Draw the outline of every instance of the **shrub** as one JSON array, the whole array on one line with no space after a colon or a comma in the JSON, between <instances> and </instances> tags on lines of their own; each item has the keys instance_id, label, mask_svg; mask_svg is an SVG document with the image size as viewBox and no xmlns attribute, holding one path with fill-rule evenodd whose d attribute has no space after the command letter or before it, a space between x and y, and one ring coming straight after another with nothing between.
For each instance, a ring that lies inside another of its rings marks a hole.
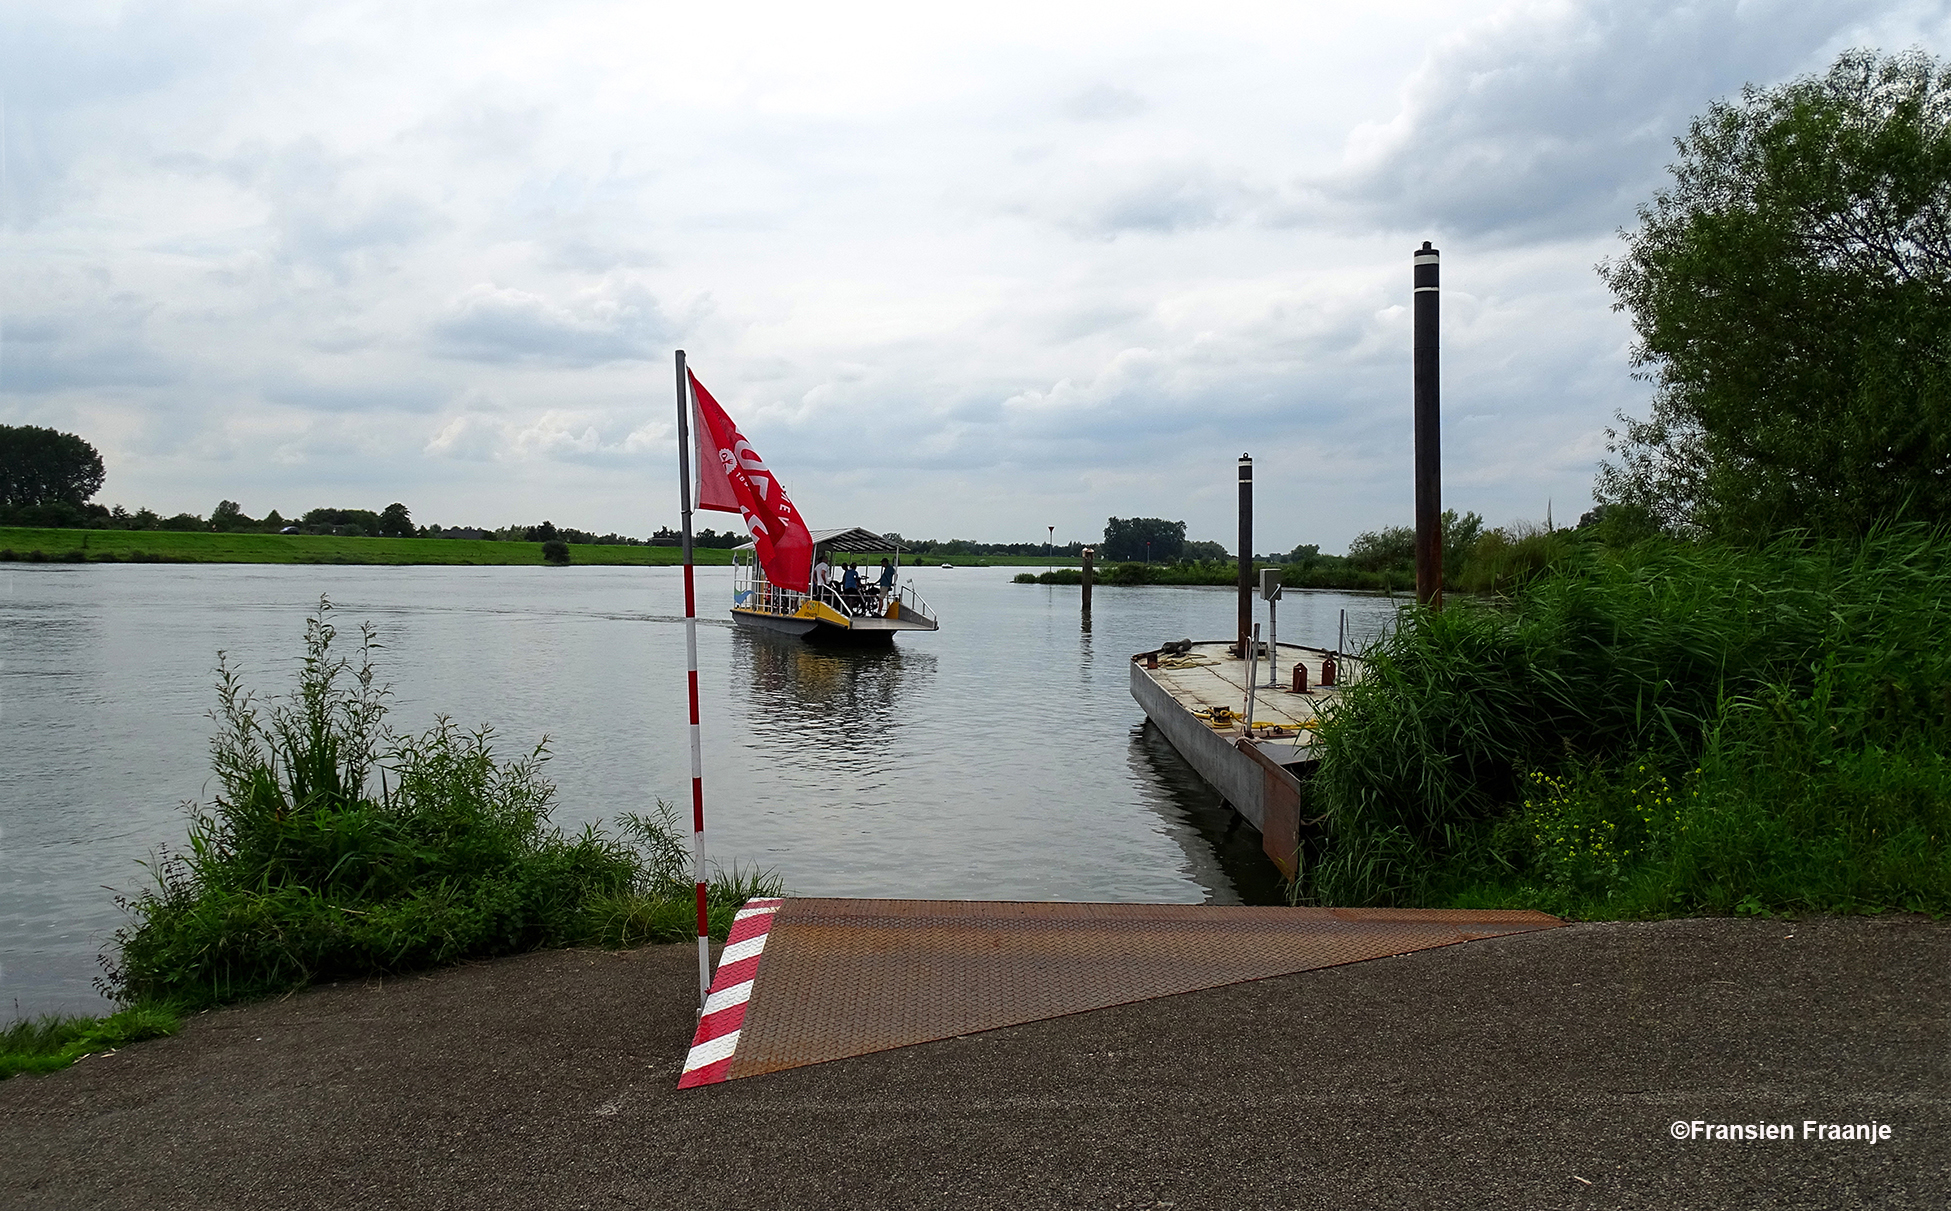
<instances>
[{"instance_id":1,"label":"shrub","mask_svg":"<svg viewBox=\"0 0 1951 1211\"><path fill-rule=\"evenodd\" d=\"M567 565L571 558L569 546L566 542L558 539L552 539L542 543L541 549L543 559L550 563L558 565Z\"/></svg>"},{"instance_id":2,"label":"shrub","mask_svg":"<svg viewBox=\"0 0 1951 1211\"><path fill-rule=\"evenodd\" d=\"M395 737L385 725L387 690L375 684L373 631L363 627L357 663L335 655L327 601L306 625L304 660L292 698L265 705L250 694L220 652L212 759L219 790L211 807L191 806L189 850L164 854L152 869L156 884L123 904L132 922L117 933L102 989L123 1001L164 1000L190 1007L278 992L319 979L394 972L545 947L681 939L692 922L692 890L668 808L659 819L625 818L634 846L594 825L568 836L548 824L555 788L541 776L547 740L512 762L495 758L490 731L463 732L444 718L419 737ZM770 877L734 874L712 882L713 916L722 930L742 898L774 885Z\"/></svg>"}]
</instances>

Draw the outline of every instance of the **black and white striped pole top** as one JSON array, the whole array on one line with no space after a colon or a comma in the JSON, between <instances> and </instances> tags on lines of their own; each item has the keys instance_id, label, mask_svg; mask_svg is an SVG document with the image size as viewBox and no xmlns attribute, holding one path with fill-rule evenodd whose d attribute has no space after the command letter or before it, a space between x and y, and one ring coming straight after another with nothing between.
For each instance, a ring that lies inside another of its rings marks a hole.
<instances>
[{"instance_id":1,"label":"black and white striped pole top","mask_svg":"<svg viewBox=\"0 0 1951 1211\"><path fill-rule=\"evenodd\" d=\"M1439 251L1426 240L1413 257L1413 288L1414 464L1417 594L1419 603L1440 609L1443 576L1441 562L1441 456L1440 452Z\"/></svg>"},{"instance_id":2,"label":"black and white striped pole top","mask_svg":"<svg viewBox=\"0 0 1951 1211\"><path fill-rule=\"evenodd\" d=\"M1430 241L1425 241L1421 249L1416 251L1413 258L1414 272L1414 292L1437 291L1439 284L1438 276L1439 272L1440 251L1432 247Z\"/></svg>"}]
</instances>

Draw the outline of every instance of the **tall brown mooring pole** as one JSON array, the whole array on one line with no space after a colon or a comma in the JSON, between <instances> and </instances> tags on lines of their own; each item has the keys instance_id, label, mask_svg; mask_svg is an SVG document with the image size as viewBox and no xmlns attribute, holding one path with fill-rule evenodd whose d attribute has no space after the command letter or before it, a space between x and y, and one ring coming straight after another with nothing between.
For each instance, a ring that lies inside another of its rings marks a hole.
<instances>
[{"instance_id":1,"label":"tall brown mooring pole","mask_svg":"<svg viewBox=\"0 0 1951 1211\"><path fill-rule=\"evenodd\" d=\"M1439 351L1439 253L1427 240L1413 258L1414 346L1414 444L1416 589L1418 602L1440 610L1442 603L1442 571Z\"/></svg>"},{"instance_id":2,"label":"tall brown mooring pole","mask_svg":"<svg viewBox=\"0 0 1951 1211\"><path fill-rule=\"evenodd\" d=\"M1238 627L1237 652L1243 659L1248 656L1253 613L1252 598L1252 574L1253 466L1250 454L1244 452L1238 462Z\"/></svg>"}]
</instances>

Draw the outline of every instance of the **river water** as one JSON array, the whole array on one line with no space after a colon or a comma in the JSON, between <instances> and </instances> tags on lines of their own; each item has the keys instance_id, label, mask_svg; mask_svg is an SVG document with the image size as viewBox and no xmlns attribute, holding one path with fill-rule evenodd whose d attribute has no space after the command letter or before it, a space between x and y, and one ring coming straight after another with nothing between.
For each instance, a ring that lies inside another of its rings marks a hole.
<instances>
[{"instance_id":1,"label":"river water","mask_svg":"<svg viewBox=\"0 0 1951 1211\"><path fill-rule=\"evenodd\" d=\"M395 730L420 731L441 714L468 728L491 725L506 756L548 737L559 824L570 829L667 800L688 806L681 581L678 569L0 564L0 1019L56 1011L99 1012L96 957L122 920L113 900L144 884L143 859L186 836L182 803L211 795L208 755L216 653L222 648L259 694L287 693L299 663L304 620L326 594L348 652L361 621L377 627ZM791 893L807 895L1142 902L1272 902L1280 885L1257 840L1146 723L1128 691L1128 656L1170 638L1230 635L1236 600L1227 588L1098 588L1091 632L1080 629L1078 588L1011 584L1016 568L905 569L941 618L941 632L902 635L891 650L835 650L748 632L727 622L730 569L699 569L700 655L709 857L721 864L775 868ZM1331 647L1343 614L1357 640L1391 624L1396 602L1363 594L1292 593L1279 604L1282 640Z\"/></svg>"}]
</instances>

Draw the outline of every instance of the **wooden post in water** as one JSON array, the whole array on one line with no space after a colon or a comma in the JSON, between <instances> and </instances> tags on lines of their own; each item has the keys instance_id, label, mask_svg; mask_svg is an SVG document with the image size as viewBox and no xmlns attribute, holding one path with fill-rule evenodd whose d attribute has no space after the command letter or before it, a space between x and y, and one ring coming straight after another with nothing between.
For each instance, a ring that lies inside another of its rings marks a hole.
<instances>
[{"instance_id":1,"label":"wooden post in water","mask_svg":"<svg viewBox=\"0 0 1951 1211\"><path fill-rule=\"evenodd\" d=\"M1089 629L1092 606L1092 598L1094 575L1094 548L1086 547L1082 549L1081 602L1083 625L1085 629Z\"/></svg>"},{"instance_id":2,"label":"wooden post in water","mask_svg":"<svg viewBox=\"0 0 1951 1211\"><path fill-rule=\"evenodd\" d=\"M1414 449L1416 590L1418 602L1439 610L1442 604L1442 570L1439 351L1439 252L1427 241L1413 255L1414 371Z\"/></svg>"},{"instance_id":3,"label":"wooden post in water","mask_svg":"<svg viewBox=\"0 0 1951 1211\"><path fill-rule=\"evenodd\" d=\"M1253 590L1252 577L1252 481L1253 467L1250 453L1243 453L1238 462L1238 610L1236 652L1244 659L1249 655L1253 612L1252 597Z\"/></svg>"}]
</instances>

